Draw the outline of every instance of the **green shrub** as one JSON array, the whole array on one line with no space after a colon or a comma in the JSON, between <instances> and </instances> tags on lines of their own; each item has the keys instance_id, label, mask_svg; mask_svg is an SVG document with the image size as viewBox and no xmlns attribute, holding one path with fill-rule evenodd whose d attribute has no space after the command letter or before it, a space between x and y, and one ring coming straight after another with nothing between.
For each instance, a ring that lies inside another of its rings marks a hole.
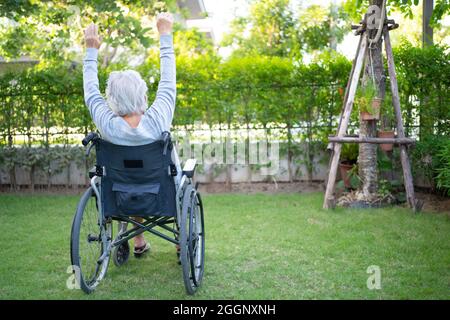
<instances>
[{"instance_id":1,"label":"green shrub","mask_svg":"<svg viewBox=\"0 0 450 320\"><path fill-rule=\"evenodd\" d=\"M298 142L308 142L310 154L323 146L313 144L319 141L326 144L328 136L333 133L342 107L344 91L351 65L345 57L328 53L323 53L307 65L298 63L286 58L255 55L238 59L221 60L207 55L177 56L177 105L173 125L188 128L197 121L208 124L210 129L215 125L221 124L221 128L256 127L267 129L267 138L271 128L283 128L275 138L287 143L288 149L292 159L301 158L310 169L313 164L308 155L302 156ZM12 144L8 137L20 134L29 138L14 143L19 144L47 146L52 143L61 143L68 147L72 142L67 135L50 136L48 129L58 127L63 132L85 133L95 129L83 99L81 66L56 65L43 68L38 67L14 74L0 76L0 145ZM434 46L422 49L406 43L395 49L395 58L399 83L401 104L406 133L410 135L418 134L421 138L413 152L413 168L415 172L422 171L430 183L441 189L446 188L448 176L442 163L446 161L441 137L450 136L450 74L449 53L446 47ZM137 68L147 81L153 76L155 81L149 82L149 101L153 100L158 83L158 59L156 56ZM384 128L392 128L394 123L391 103L387 96L383 113ZM100 87L103 92L108 72L125 66L111 64L108 68L99 70ZM358 155L357 146L347 147L343 146L342 157L355 161ZM40 166L48 162L43 154L23 161L29 165ZM359 123L354 112L348 130L352 134ZM4 155L3 167L10 167L14 162L10 156ZM54 155L64 163L71 155ZM36 127L40 129L43 137L32 134ZM5 150L5 154L13 154L18 150Z\"/></svg>"},{"instance_id":2,"label":"green shrub","mask_svg":"<svg viewBox=\"0 0 450 320\"><path fill-rule=\"evenodd\" d=\"M434 189L438 188L444 191L448 188L449 184L450 170L449 162L450 156L450 142L449 137L430 135L417 142L412 154L412 159L413 163L412 167L414 175L423 174L427 180Z\"/></svg>"},{"instance_id":3,"label":"green shrub","mask_svg":"<svg viewBox=\"0 0 450 320\"><path fill-rule=\"evenodd\" d=\"M450 87L450 52L446 46L442 46L436 45L423 48L414 46L410 43L404 41L400 46L394 49L394 53L396 65L403 117L407 133L412 131L412 127L417 123L420 127L419 135L423 138L428 135L434 134L450 136L450 90L447 89Z\"/></svg>"},{"instance_id":4,"label":"green shrub","mask_svg":"<svg viewBox=\"0 0 450 320\"><path fill-rule=\"evenodd\" d=\"M356 163L357 161L359 151L358 144L352 143L346 143L342 145L341 155L341 159L352 164Z\"/></svg>"},{"instance_id":5,"label":"green shrub","mask_svg":"<svg viewBox=\"0 0 450 320\"><path fill-rule=\"evenodd\" d=\"M436 169L437 174L436 181L437 187L450 197L450 139L448 138L443 144L441 151L437 153L438 165Z\"/></svg>"}]
</instances>

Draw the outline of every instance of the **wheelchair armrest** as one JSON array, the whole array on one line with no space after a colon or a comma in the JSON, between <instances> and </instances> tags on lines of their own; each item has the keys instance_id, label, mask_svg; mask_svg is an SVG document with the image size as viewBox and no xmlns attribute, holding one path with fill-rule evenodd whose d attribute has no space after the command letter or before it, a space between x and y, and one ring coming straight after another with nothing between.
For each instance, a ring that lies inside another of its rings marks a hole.
<instances>
[{"instance_id":1,"label":"wheelchair armrest","mask_svg":"<svg viewBox=\"0 0 450 320\"><path fill-rule=\"evenodd\" d=\"M185 164L183 168L182 173L188 177L188 178L192 178L194 174L196 166L196 159L188 159Z\"/></svg>"},{"instance_id":2,"label":"wheelchair armrest","mask_svg":"<svg viewBox=\"0 0 450 320\"><path fill-rule=\"evenodd\" d=\"M101 177L105 174L104 169L104 168L97 165L96 165L89 169L88 174L89 178L91 179L95 176L97 176Z\"/></svg>"},{"instance_id":3,"label":"wheelchair armrest","mask_svg":"<svg viewBox=\"0 0 450 320\"><path fill-rule=\"evenodd\" d=\"M94 165L93 167L89 169L88 174L89 178L92 179L95 175L96 177L96 168Z\"/></svg>"}]
</instances>

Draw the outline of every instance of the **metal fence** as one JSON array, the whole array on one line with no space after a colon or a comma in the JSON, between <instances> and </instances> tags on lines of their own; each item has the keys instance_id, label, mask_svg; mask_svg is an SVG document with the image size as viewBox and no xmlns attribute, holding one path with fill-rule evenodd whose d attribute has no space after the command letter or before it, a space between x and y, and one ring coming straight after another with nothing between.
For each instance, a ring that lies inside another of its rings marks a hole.
<instances>
[{"instance_id":1,"label":"metal fence","mask_svg":"<svg viewBox=\"0 0 450 320\"><path fill-rule=\"evenodd\" d=\"M178 89L178 97L172 132L178 143L206 144L210 143L237 142L251 143L255 141L277 142L280 146L282 169L276 177L282 181L309 180L322 179L326 160L325 146L328 136L334 134L342 106L343 84L337 83L285 86L251 86L227 87L214 85L182 86ZM0 176L0 183L13 185L28 184L78 184L85 179L84 174L91 161L84 161L80 142L84 135L95 129L80 92L39 93L32 90L23 90L19 92L0 92ZM448 99L448 92L432 92L425 98L409 95L402 95L402 106L406 132L411 137L420 138L421 133L448 134L450 117L445 115ZM252 173L255 166L248 166L244 169L238 166L213 165L200 167L201 180L205 182L222 181L260 181L261 177ZM349 127L349 134L358 134L358 113L355 107ZM156 90L149 90L150 102Z\"/></svg>"}]
</instances>

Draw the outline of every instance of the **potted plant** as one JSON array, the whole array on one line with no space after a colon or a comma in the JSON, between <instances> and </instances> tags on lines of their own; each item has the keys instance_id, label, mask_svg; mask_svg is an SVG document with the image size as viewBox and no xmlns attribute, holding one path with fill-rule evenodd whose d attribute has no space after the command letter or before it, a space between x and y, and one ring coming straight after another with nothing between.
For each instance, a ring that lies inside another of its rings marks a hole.
<instances>
[{"instance_id":1,"label":"potted plant","mask_svg":"<svg viewBox=\"0 0 450 320\"><path fill-rule=\"evenodd\" d=\"M359 88L356 96L355 101L358 106L362 120L366 121L371 120L379 120L382 99L377 96L377 89L375 85L371 80L364 86Z\"/></svg>"},{"instance_id":2,"label":"potted plant","mask_svg":"<svg viewBox=\"0 0 450 320\"><path fill-rule=\"evenodd\" d=\"M352 188L351 178L350 171L356 166L358 154L358 144L343 144L341 152L341 160L339 164L340 173L343 181L344 181L344 186L348 189Z\"/></svg>"},{"instance_id":3,"label":"potted plant","mask_svg":"<svg viewBox=\"0 0 450 320\"><path fill-rule=\"evenodd\" d=\"M395 133L393 129L395 124L395 120L393 108L392 103L392 98L390 94L386 93L382 108L381 125L380 129L378 132L378 138L395 138ZM381 144L380 147L382 151L386 152L390 152L393 150L393 146L392 142L387 144Z\"/></svg>"}]
</instances>

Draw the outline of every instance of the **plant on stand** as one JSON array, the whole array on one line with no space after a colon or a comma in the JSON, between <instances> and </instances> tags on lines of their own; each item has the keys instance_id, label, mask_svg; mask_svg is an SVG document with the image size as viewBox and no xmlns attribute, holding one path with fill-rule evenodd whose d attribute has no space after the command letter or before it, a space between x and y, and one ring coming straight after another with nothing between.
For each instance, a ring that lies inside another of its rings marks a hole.
<instances>
[{"instance_id":1,"label":"plant on stand","mask_svg":"<svg viewBox=\"0 0 450 320\"><path fill-rule=\"evenodd\" d=\"M392 96L387 92L382 106L381 125L380 129L378 132L378 138L394 138L395 136L394 128L395 124L395 118L392 103ZM380 147L382 151L387 152L391 152L393 149L393 143L387 144L381 144Z\"/></svg>"},{"instance_id":2,"label":"plant on stand","mask_svg":"<svg viewBox=\"0 0 450 320\"><path fill-rule=\"evenodd\" d=\"M358 148L357 144L343 144L341 154L341 160L339 164L340 173L344 184L345 188L349 189L353 189L357 187L358 179L355 180L355 175L351 173L357 172L356 167L357 169Z\"/></svg>"},{"instance_id":3,"label":"plant on stand","mask_svg":"<svg viewBox=\"0 0 450 320\"><path fill-rule=\"evenodd\" d=\"M355 98L355 102L359 109L360 115L362 120L366 121L373 120L379 120L380 115L380 111L382 99L377 96L377 89L375 85L371 80L366 85L359 88L357 94Z\"/></svg>"}]
</instances>

